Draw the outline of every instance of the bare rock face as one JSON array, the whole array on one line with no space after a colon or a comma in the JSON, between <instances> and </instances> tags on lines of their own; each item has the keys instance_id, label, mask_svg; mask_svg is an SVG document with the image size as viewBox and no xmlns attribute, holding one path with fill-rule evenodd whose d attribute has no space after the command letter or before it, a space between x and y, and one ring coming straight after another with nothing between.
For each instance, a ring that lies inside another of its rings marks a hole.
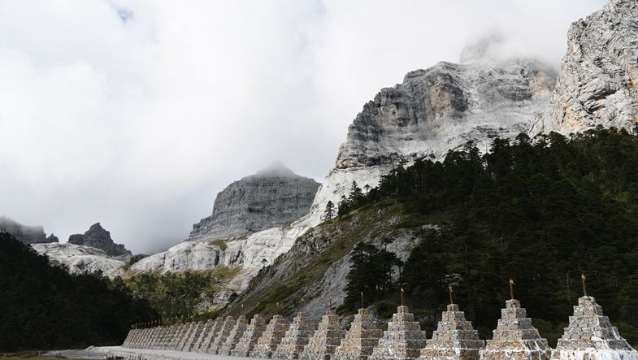
<instances>
[{"instance_id":1,"label":"bare rock face","mask_svg":"<svg viewBox=\"0 0 638 360\"><path fill-rule=\"evenodd\" d=\"M563 59L561 76L552 100L551 119L553 128L563 132L577 131L598 126L624 128L632 129L638 121L638 2L634 0L611 0L604 8L572 24L568 33L568 50Z\"/></svg>"},{"instance_id":2,"label":"bare rock face","mask_svg":"<svg viewBox=\"0 0 638 360\"><path fill-rule=\"evenodd\" d=\"M59 241L57 237L52 234L47 238L42 226L29 226L23 225L9 218L0 215L0 232L6 232L13 236L17 240L27 245L42 243L56 243Z\"/></svg>"},{"instance_id":3,"label":"bare rock face","mask_svg":"<svg viewBox=\"0 0 638 360\"><path fill-rule=\"evenodd\" d=\"M106 252L100 249L93 247L71 244L67 243L63 244L55 243L42 243L31 245L34 250L40 254L48 256L52 263L64 265L71 274L93 273L99 271L105 276L112 278L123 274L125 262L108 256Z\"/></svg>"},{"instance_id":4,"label":"bare rock face","mask_svg":"<svg viewBox=\"0 0 638 360\"><path fill-rule=\"evenodd\" d=\"M115 244L110 235L110 232L103 228L100 223L97 223L92 225L88 231L83 234L74 234L69 237L68 243L78 245L82 245L91 247L102 250L110 256L122 256L129 257L133 254L123 246L125 245Z\"/></svg>"},{"instance_id":5,"label":"bare rock face","mask_svg":"<svg viewBox=\"0 0 638 360\"><path fill-rule=\"evenodd\" d=\"M217 195L214 204L212 215L203 219L198 223L193 225L193 229L190 235L190 239L227 239L249 235L259 231L289 224L307 214L320 184L311 179L299 176L281 165L276 164L254 175L246 177L232 183Z\"/></svg>"},{"instance_id":6,"label":"bare rock face","mask_svg":"<svg viewBox=\"0 0 638 360\"><path fill-rule=\"evenodd\" d=\"M367 185L375 187L382 176L394 167L427 156L438 159L443 158L449 150L457 149L471 139L481 149L486 149L494 137L513 138L522 132L536 132L535 125L542 122L544 116L547 112L558 75L550 65L534 59L514 58L500 52L503 40L498 34L468 45L461 54L462 64L442 62L426 70L418 70L408 73L401 84L381 90L374 99L366 104L349 127L346 142L341 146L335 166L322 185L315 199L309 219L312 225L318 223L328 200L337 205L342 194L347 196L353 180L362 188Z\"/></svg>"}]
</instances>

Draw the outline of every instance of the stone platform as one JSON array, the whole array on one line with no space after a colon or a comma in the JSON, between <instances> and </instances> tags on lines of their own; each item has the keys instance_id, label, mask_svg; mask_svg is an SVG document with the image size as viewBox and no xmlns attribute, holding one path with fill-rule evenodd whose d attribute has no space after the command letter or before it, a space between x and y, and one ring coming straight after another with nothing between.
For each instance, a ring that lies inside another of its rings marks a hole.
<instances>
[{"instance_id":1,"label":"stone platform","mask_svg":"<svg viewBox=\"0 0 638 360\"><path fill-rule=\"evenodd\" d=\"M300 312L293 320L284 337L281 342L277 347L276 351L272 355L273 358L282 359L298 359L299 354L303 352L304 348L308 343L310 338L315 333L315 326L309 317L304 312Z\"/></svg>"},{"instance_id":2,"label":"stone platform","mask_svg":"<svg viewBox=\"0 0 638 360\"><path fill-rule=\"evenodd\" d=\"M230 354L233 356L249 356L250 353L256 345L260 337L267 327L263 318L260 314L256 314L252 319L242 337L238 340L237 344Z\"/></svg>"},{"instance_id":3,"label":"stone platform","mask_svg":"<svg viewBox=\"0 0 638 360\"><path fill-rule=\"evenodd\" d=\"M366 309L363 308L358 310L358 314L354 318L349 330L346 332L345 337L335 351L334 360L366 360L372 353L374 347L378 345L379 340L383 334L382 330L378 329L376 323Z\"/></svg>"},{"instance_id":4,"label":"stone platform","mask_svg":"<svg viewBox=\"0 0 638 360\"><path fill-rule=\"evenodd\" d=\"M450 304L442 314L441 321L438 322L437 329L433 332L432 339L427 340L425 348L421 352L420 360L478 360L480 356L480 350L485 347L485 342L479 339L478 331L474 330L471 322L466 320L464 314L459 308L457 304Z\"/></svg>"},{"instance_id":5,"label":"stone platform","mask_svg":"<svg viewBox=\"0 0 638 360\"><path fill-rule=\"evenodd\" d=\"M389 359L417 359L420 355L420 351L426 344L426 336L425 331L421 330L419 322L414 321L414 315L408 311L408 306L398 306L397 313L393 314L392 320L388 324L388 330L385 331L378 344L373 350L370 359L374 360Z\"/></svg>"},{"instance_id":6,"label":"stone platform","mask_svg":"<svg viewBox=\"0 0 638 360\"><path fill-rule=\"evenodd\" d=\"M329 310L322 318L317 329L309 340L308 345L305 346L303 352L299 355L299 359L306 360L329 360L335 352L337 345L338 347L345 335L345 330L342 329L339 323L339 318L334 310Z\"/></svg>"},{"instance_id":7,"label":"stone platform","mask_svg":"<svg viewBox=\"0 0 638 360\"><path fill-rule=\"evenodd\" d=\"M613 327L608 317L603 315L602 307L596 303L595 297L585 296L578 299L578 305L574 307L574 315L569 317L569 324L562 337L558 341L556 349L552 351L551 360L638 360L638 352L631 347L620 335L617 328Z\"/></svg>"},{"instance_id":8,"label":"stone platform","mask_svg":"<svg viewBox=\"0 0 638 360\"><path fill-rule=\"evenodd\" d=\"M501 310L501 319L498 320L497 327L493 332L493 338L487 341L486 348L481 351L481 360L502 360L506 359L519 360L548 360L551 354L551 350L546 339L540 337L537 329L532 326L532 320L526 317L526 310L520 306L520 301L513 299L506 301L506 308Z\"/></svg>"},{"instance_id":9,"label":"stone platform","mask_svg":"<svg viewBox=\"0 0 638 360\"><path fill-rule=\"evenodd\" d=\"M276 351L277 347L282 341L289 326L289 323L280 315L275 315L268 324L265 331L262 334L250 355L251 357L264 358L271 358L274 351Z\"/></svg>"}]
</instances>

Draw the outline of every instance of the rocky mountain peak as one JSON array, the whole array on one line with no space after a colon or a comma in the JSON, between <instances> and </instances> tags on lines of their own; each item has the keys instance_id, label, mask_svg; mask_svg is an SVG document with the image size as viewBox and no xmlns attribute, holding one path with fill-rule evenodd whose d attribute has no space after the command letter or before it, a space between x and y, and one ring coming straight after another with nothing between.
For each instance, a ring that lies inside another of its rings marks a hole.
<instances>
[{"instance_id":1,"label":"rocky mountain peak","mask_svg":"<svg viewBox=\"0 0 638 360\"><path fill-rule=\"evenodd\" d=\"M552 99L551 118L553 129L565 132L577 131L598 126L625 128L633 128L638 120L638 2L634 0L612 0L605 7L585 18L573 23L568 31L567 52L563 59L560 79Z\"/></svg>"},{"instance_id":2,"label":"rocky mountain peak","mask_svg":"<svg viewBox=\"0 0 638 360\"><path fill-rule=\"evenodd\" d=\"M248 235L263 230L289 224L308 213L319 184L312 179L299 176L280 163L274 163L256 174L246 177L234 182L217 194L214 204L212 214L193 226L189 239L226 239Z\"/></svg>"},{"instance_id":3,"label":"rocky mountain peak","mask_svg":"<svg viewBox=\"0 0 638 360\"><path fill-rule=\"evenodd\" d=\"M47 243L58 242L58 238L52 234L47 238L42 226L29 226L23 225L5 216L0 216L0 232L7 232L19 241L27 245L39 243Z\"/></svg>"},{"instance_id":4,"label":"rocky mountain peak","mask_svg":"<svg viewBox=\"0 0 638 360\"><path fill-rule=\"evenodd\" d=\"M82 245L91 247L105 251L110 256L130 256L133 254L128 250L126 249L124 245L116 244L111 237L110 232L104 229L99 222L94 224L83 234L74 234L69 237L68 243L78 245Z\"/></svg>"}]
</instances>

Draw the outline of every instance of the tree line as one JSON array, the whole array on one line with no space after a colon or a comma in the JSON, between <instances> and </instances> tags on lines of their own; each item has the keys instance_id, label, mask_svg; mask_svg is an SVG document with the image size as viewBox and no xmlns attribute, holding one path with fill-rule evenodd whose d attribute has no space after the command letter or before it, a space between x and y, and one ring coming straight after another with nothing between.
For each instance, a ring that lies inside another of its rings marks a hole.
<instances>
[{"instance_id":1,"label":"tree line","mask_svg":"<svg viewBox=\"0 0 638 360\"><path fill-rule=\"evenodd\" d=\"M158 313L151 308L146 300L133 298L129 293L114 288L110 280L98 274L92 275L70 275L62 266L51 266L47 257L36 253L30 246L22 244L6 233L0 233L0 310L0 351L13 351L20 350L78 348L86 347L90 345L112 345L121 344L127 335L132 324L151 321L159 317Z\"/></svg>"},{"instance_id":2,"label":"tree line","mask_svg":"<svg viewBox=\"0 0 638 360\"><path fill-rule=\"evenodd\" d=\"M443 161L422 159L407 167L398 167L381 180L379 186L357 196L344 198L347 211L336 210L343 216L364 205L385 206L390 203L400 204L408 221L404 225L414 227L421 241L401 268L401 277L392 284L377 289L394 288L395 300L398 287L404 287L408 304L434 315L444 309L448 301L447 285L453 284L457 301L485 338L490 338L505 299L509 298L508 278L515 278L515 292L541 332L553 342L559 337L581 293L580 276L587 275L590 296L594 295L623 335L633 344L638 344L638 192L638 138L624 130L599 128L567 137L556 132L531 138L523 133L513 140L495 139L487 153L482 154L471 141L461 149L449 152ZM368 265L356 251L383 251L360 248L353 253L345 307L356 308L360 290L359 283L376 282L381 279L377 273L358 270ZM383 299L383 292L367 290L370 301ZM424 325L430 331L437 324L433 321ZM421 226L432 223L436 228Z\"/></svg>"}]
</instances>

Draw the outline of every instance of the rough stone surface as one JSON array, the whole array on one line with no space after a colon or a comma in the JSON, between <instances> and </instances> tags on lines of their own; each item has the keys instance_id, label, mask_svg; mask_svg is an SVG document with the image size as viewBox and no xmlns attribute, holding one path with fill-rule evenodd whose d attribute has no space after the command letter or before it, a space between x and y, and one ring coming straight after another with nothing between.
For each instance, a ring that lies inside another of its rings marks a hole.
<instances>
[{"instance_id":1,"label":"rough stone surface","mask_svg":"<svg viewBox=\"0 0 638 360\"><path fill-rule=\"evenodd\" d=\"M595 298L590 296L579 297L578 305L574 307L574 315L569 317L569 324L562 337L558 341L556 349L552 351L552 360L638 360L638 352L629 345L625 339L620 336L617 328L612 325L608 317L603 315L602 307L596 303Z\"/></svg>"},{"instance_id":2,"label":"rough stone surface","mask_svg":"<svg viewBox=\"0 0 638 360\"><path fill-rule=\"evenodd\" d=\"M225 341L218 352L219 355L230 355L231 352L242 337L248 326L248 323L245 316L242 315L238 318Z\"/></svg>"},{"instance_id":3,"label":"rough stone surface","mask_svg":"<svg viewBox=\"0 0 638 360\"><path fill-rule=\"evenodd\" d=\"M456 304L450 304L442 315L441 321L438 322L437 329L433 333L432 338L426 341L426 346L421 352L420 360L478 360L480 356L480 350L485 346L485 342L479 339L478 332L473 329L471 322L466 320L464 314Z\"/></svg>"},{"instance_id":4,"label":"rough stone surface","mask_svg":"<svg viewBox=\"0 0 638 360\"><path fill-rule=\"evenodd\" d=\"M208 353L211 346L213 342L223 323L222 319L218 317L218 318L213 321L211 320L207 321L205 326L193 350L197 352L204 353Z\"/></svg>"},{"instance_id":5,"label":"rough stone surface","mask_svg":"<svg viewBox=\"0 0 638 360\"><path fill-rule=\"evenodd\" d=\"M506 301L506 308L501 310L501 317L498 321L497 328L493 331L493 335L492 339L487 341L486 348L481 351L481 360L501 360L505 359L520 360L546 360L550 358L551 350L546 339L542 338L532 324L532 319L526 317L526 310L520 306L520 301L513 299Z\"/></svg>"},{"instance_id":6,"label":"rough stone surface","mask_svg":"<svg viewBox=\"0 0 638 360\"><path fill-rule=\"evenodd\" d=\"M47 238L42 226L29 226L23 225L11 219L4 216L0 216L0 232L5 232L13 236L17 240L27 245L41 243L47 243L58 242L58 238L52 234Z\"/></svg>"},{"instance_id":7,"label":"rough stone surface","mask_svg":"<svg viewBox=\"0 0 638 360\"><path fill-rule=\"evenodd\" d=\"M334 358L338 360L364 360L371 355L374 347L378 345L379 340L383 334L382 330L378 329L377 325L372 316L368 313L367 309L362 308L358 310L358 314L356 314L350 326L350 328L346 333L344 338L336 349Z\"/></svg>"},{"instance_id":8,"label":"rough stone surface","mask_svg":"<svg viewBox=\"0 0 638 360\"><path fill-rule=\"evenodd\" d=\"M552 99L551 119L553 128L563 132L579 131L601 125L605 127L633 128L638 121L638 26L636 22L638 18L638 3L634 0L611 0L604 8L572 24L568 33L567 52L563 59L560 79Z\"/></svg>"},{"instance_id":9,"label":"rough stone surface","mask_svg":"<svg viewBox=\"0 0 638 360\"><path fill-rule=\"evenodd\" d=\"M290 170L278 163L254 175L246 177L232 183L217 195L213 208L212 215L195 224L190 235L191 239L203 238L210 239L226 239L248 235L260 231L289 224L307 214L320 184L312 179L296 175Z\"/></svg>"},{"instance_id":10,"label":"rough stone surface","mask_svg":"<svg viewBox=\"0 0 638 360\"><path fill-rule=\"evenodd\" d=\"M260 314L256 314L252 319L246 330L238 341L236 345L230 354L233 356L248 357L253 349L256 345L263 332L266 330L266 324L264 318Z\"/></svg>"},{"instance_id":11,"label":"rough stone surface","mask_svg":"<svg viewBox=\"0 0 638 360\"><path fill-rule=\"evenodd\" d=\"M123 275L125 262L110 257L102 250L92 247L62 243L41 243L30 245L34 250L40 254L48 256L51 262L64 265L68 270L72 274L92 273L100 271L106 276L112 278Z\"/></svg>"},{"instance_id":12,"label":"rough stone surface","mask_svg":"<svg viewBox=\"0 0 638 360\"><path fill-rule=\"evenodd\" d=\"M345 335L345 330L342 329L339 323L339 317L334 310L330 310L324 315L323 315L317 329L309 340L308 343L304 348L303 353L299 355L299 358L303 360L321 360L328 359L335 353L336 347L340 345L341 341Z\"/></svg>"},{"instance_id":13,"label":"rough stone surface","mask_svg":"<svg viewBox=\"0 0 638 360\"><path fill-rule=\"evenodd\" d=\"M280 315L274 315L268 324L265 331L263 332L250 356L260 358L271 358L274 351L276 351L277 347L283 339L290 324Z\"/></svg>"},{"instance_id":14,"label":"rough stone surface","mask_svg":"<svg viewBox=\"0 0 638 360\"><path fill-rule=\"evenodd\" d=\"M210 346L206 352L212 354L217 354L225 342L231 331L234 326L235 322L232 316L227 316L221 326L219 330L215 335L215 339L211 342Z\"/></svg>"},{"instance_id":15,"label":"rough stone surface","mask_svg":"<svg viewBox=\"0 0 638 360\"><path fill-rule=\"evenodd\" d=\"M293 320L285 334L285 335L281 342L272 356L273 358L282 359L297 359L300 353L302 353L310 338L315 333L315 326L311 319L304 313L300 311Z\"/></svg>"},{"instance_id":16,"label":"rough stone surface","mask_svg":"<svg viewBox=\"0 0 638 360\"><path fill-rule=\"evenodd\" d=\"M420 357L420 351L426 344L426 332L420 329L420 324L414 320L414 315L408 311L408 306L398 306L397 313L393 314L392 320L388 324L388 329L383 335L379 341L378 345L374 348L370 359L376 360L387 359L414 359Z\"/></svg>"},{"instance_id":17,"label":"rough stone surface","mask_svg":"<svg viewBox=\"0 0 638 360\"><path fill-rule=\"evenodd\" d=\"M131 257L132 253L124 247L124 245L114 243L110 235L110 232L104 229L99 222L94 224L83 234L74 234L69 237L68 243L93 247L105 251L110 256L119 256L123 255Z\"/></svg>"}]
</instances>

